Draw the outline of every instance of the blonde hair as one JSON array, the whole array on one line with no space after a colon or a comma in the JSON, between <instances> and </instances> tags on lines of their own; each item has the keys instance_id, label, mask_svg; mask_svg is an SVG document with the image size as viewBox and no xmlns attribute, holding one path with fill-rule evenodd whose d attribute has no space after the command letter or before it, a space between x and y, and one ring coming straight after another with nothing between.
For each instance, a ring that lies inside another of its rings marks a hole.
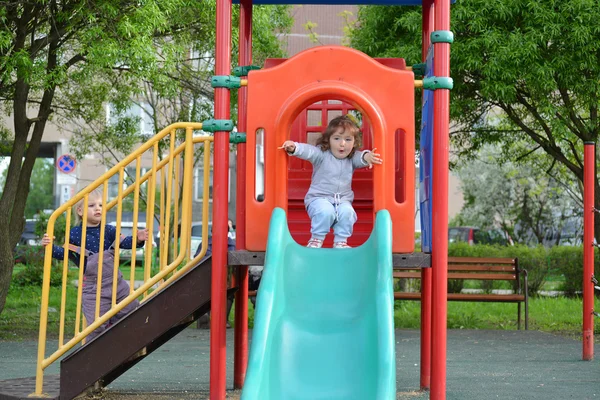
<instances>
[{"instance_id":1,"label":"blonde hair","mask_svg":"<svg viewBox=\"0 0 600 400\"><path fill-rule=\"evenodd\" d=\"M81 200L77 202L74 208L75 218L75 220L76 224L80 224L83 220L82 216L85 210L83 210L84 200L85 202L85 196ZM103 193L101 189L97 188L93 190L87 195L88 201L89 204L89 199L102 199L103 197ZM78 214L80 209L82 211L82 215Z\"/></svg>"},{"instance_id":2,"label":"blonde hair","mask_svg":"<svg viewBox=\"0 0 600 400\"><path fill-rule=\"evenodd\" d=\"M355 151L362 146L362 133L354 118L349 115L340 116L331 120L323 135L319 139L317 143L320 147L322 151L326 151L330 149L330 139L333 134L337 132L339 128L342 128L344 132L350 133L355 139L353 148L347 157L350 158L354 155Z\"/></svg>"}]
</instances>

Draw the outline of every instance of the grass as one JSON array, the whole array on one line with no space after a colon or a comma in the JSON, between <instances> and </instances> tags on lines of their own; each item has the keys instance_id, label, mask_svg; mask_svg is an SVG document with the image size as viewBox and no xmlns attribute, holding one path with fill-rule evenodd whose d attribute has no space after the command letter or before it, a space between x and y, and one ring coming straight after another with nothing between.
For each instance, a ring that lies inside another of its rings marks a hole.
<instances>
[{"instance_id":1,"label":"grass","mask_svg":"<svg viewBox=\"0 0 600 400\"><path fill-rule=\"evenodd\" d=\"M529 301L529 329L542 331L569 337L580 340L581 332L582 300L559 297L531 297ZM448 313L447 323L448 329L513 330L517 330L517 304L509 303L455 302L448 302ZM420 329L420 301L396 301L394 309L394 321L396 329ZM254 308L249 302L249 327L253 327ZM596 319L594 330L600 333L600 319ZM234 318L233 308L228 320L233 324ZM522 304L522 311L524 314L524 308Z\"/></svg>"},{"instance_id":2,"label":"grass","mask_svg":"<svg viewBox=\"0 0 600 400\"><path fill-rule=\"evenodd\" d=\"M39 330L40 306L41 302L41 287L19 287L12 285L9 290L5 307L0 316L0 340L16 340L37 338ZM61 294L60 288L51 287L50 292L48 324L47 332L50 337L58 337L60 312ZM65 328L66 336L72 336L74 329L77 289L70 285L67 288L67 297L65 319Z\"/></svg>"},{"instance_id":3,"label":"grass","mask_svg":"<svg viewBox=\"0 0 600 400\"><path fill-rule=\"evenodd\" d=\"M39 316L41 293L41 287L19 287L12 285L9 291L5 308L0 315L0 340L17 340L37 338L39 327ZM568 336L578 339L581 334L582 300L559 297L531 297L529 305L529 329L538 330ZM448 320L447 325L449 329L499 329L512 330L517 329L517 304L507 303L448 302ZM396 301L394 312L395 327L399 329L418 329L420 325L420 301ZM53 287L50 291L48 335L53 338L58 337L60 310L60 289ZM65 320L66 324L66 337L71 336L74 330L76 299L76 287L68 286ZM249 326L253 327L254 309L249 301ZM595 323L595 331L600 332L600 318ZM233 323L233 308L228 320ZM123 271L127 278L129 272L126 266Z\"/></svg>"},{"instance_id":4,"label":"grass","mask_svg":"<svg viewBox=\"0 0 600 400\"><path fill-rule=\"evenodd\" d=\"M128 262L127 264L122 264L120 267L121 272L123 273L124 279L128 281L129 282L131 270L131 266ZM141 265L137 265L135 269L135 280L144 280L144 267Z\"/></svg>"},{"instance_id":5,"label":"grass","mask_svg":"<svg viewBox=\"0 0 600 400\"><path fill-rule=\"evenodd\" d=\"M529 299L529 329L542 331L575 337L579 337L581 331L582 303L581 299L571 299L560 297L537 297ZM509 303L448 302L448 314L447 325L449 329L499 329L512 330L517 329L517 305ZM396 301L394 316L396 328L408 328L415 329L419 327L420 315L420 302L412 301ZM600 329L600 321L595 320L595 330Z\"/></svg>"}]
</instances>

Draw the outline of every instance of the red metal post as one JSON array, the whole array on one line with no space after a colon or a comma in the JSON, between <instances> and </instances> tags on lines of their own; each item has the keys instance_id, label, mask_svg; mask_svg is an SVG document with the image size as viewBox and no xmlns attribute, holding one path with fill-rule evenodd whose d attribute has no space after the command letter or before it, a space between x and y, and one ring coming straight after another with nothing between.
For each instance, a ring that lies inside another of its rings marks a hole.
<instances>
[{"instance_id":1,"label":"red metal post","mask_svg":"<svg viewBox=\"0 0 600 400\"><path fill-rule=\"evenodd\" d=\"M442 400L446 399L446 393L447 295L448 229L448 186L449 164L449 89L437 89L434 95L434 135L433 146L432 241L432 338L431 365L431 379L430 400ZM448 77L450 72L450 43L434 43L434 77ZM450 30L450 0L434 0L435 30Z\"/></svg>"},{"instance_id":2,"label":"red metal post","mask_svg":"<svg viewBox=\"0 0 600 400\"><path fill-rule=\"evenodd\" d=\"M593 319L594 303L594 283L591 281L594 274L594 224L595 212L594 199L595 177L595 142L585 142L584 149L584 202L583 206L584 210L584 231L583 246L584 250L583 281L583 360L592 360L594 356L594 323Z\"/></svg>"},{"instance_id":3,"label":"red metal post","mask_svg":"<svg viewBox=\"0 0 600 400\"><path fill-rule=\"evenodd\" d=\"M227 279L227 243L228 201L228 194L229 146L229 133L223 131L215 132L213 167L213 223L212 264L211 309L210 360L210 400L224 400L226 396L226 317L227 301L226 297ZM230 75L231 51L231 0L217 0L216 9L216 40L215 71L216 75ZM230 119L230 91L225 88L215 88L215 119Z\"/></svg>"},{"instance_id":4,"label":"red metal post","mask_svg":"<svg viewBox=\"0 0 600 400\"><path fill-rule=\"evenodd\" d=\"M248 359L248 266L239 266L236 272L238 289L235 300L235 333L234 368L234 388L238 389L243 387ZM246 225L245 221L246 215L245 203L246 199L246 143L239 143L237 147L236 222L236 249L245 250ZM250 65L252 61L252 0L241 0L240 5L239 40L239 58L237 63L241 66ZM239 132L244 132L248 135L253 133L247 131L247 87L241 87L238 91L238 120L237 127Z\"/></svg>"},{"instance_id":5,"label":"red metal post","mask_svg":"<svg viewBox=\"0 0 600 400\"><path fill-rule=\"evenodd\" d=\"M421 359L420 376L420 386L421 390L428 390L430 387L431 361L431 324L432 296L432 268L423 268L421 272L421 348L420 361ZM433 5L432 0L424 0L422 6L422 62L426 61L428 50L431 42L430 37L434 25L433 16Z\"/></svg>"}]
</instances>

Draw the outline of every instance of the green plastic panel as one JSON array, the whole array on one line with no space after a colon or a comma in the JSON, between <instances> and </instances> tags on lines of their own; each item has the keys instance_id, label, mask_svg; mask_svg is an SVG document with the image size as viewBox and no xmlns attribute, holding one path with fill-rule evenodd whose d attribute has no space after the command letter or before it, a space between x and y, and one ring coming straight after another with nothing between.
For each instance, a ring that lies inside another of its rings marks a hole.
<instances>
[{"instance_id":1,"label":"green plastic panel","mask_svg":"<svg viewBox=\"0 0 600 400\"><path fill-rule=\"evenodd\" d=\"M211 78L211 86L214 88L221 88L236 89L241 87L241 78L234 76L220 75L216 75Z\"/></svg>"},{"instance_id":2,"label":"green plastic panel","mask_svg":"<svg viewBox=\"0 0 600 400\"><path fill-rule=\"evenodd\" d=\"M275 208L270 223L264 271L258 293L248 368L241 400L365 400L369 399L386 400L396 399L395 347L393 317L392 254L392 227L389 212L384 210L377 213L374 230L367 242L360 247L349 249L321 249L307 248L296 243L290 235L284 210Z\"/></svg>"},{"instance_id":3,"label":"green plastic panel","mask_svg":"<svg viewBox=\"0 0 600 400\"><path fill-rule=\"evenodd\" d=\"M230 143L238 144L241 143L246 143L246 133L242 132L231 132L229 138Z\"/></svg>"},{"instance_id":4,"label":"green plastic panel","mask_svg":"<svg viewBox=\"0 0 600 400\"><path fill-rule=\"evenodd\" d=\"M453 43L454 39L454 35L452 31L446 30L439 30L431 33L430 40L431 38L431 43Z\"/></svg>"},{"instance_id":5,"label":"green plastic panel","mask_svg":"<svg viewBox=\"0 0 600 400\"><path fill-rule=\"evenodd\" d=\"M416 75L424 76L426 72L426 63L421 63L417 64L414 64L412 67L413 73Z\"/></svg>"},{"instance_id":6,"label":"green plastic panel","mask_svg":"<svg viewBox=\"0 0 600 400\"><path fill-rule=\"evenodd\" d=\"M250 71L255 70L260 70L261 68L260 66L252 65L248 65L246 66L238 66L234 68L233 69L232 74L237 77L247 76Z\"/></svg>"},{"instance_id":7,"label":"green plastic panel","mask_svg":"<svg viewBox=\"0 0 600 400\"><path fill-rule=\"evenodd\" d=\"M232 120L222 120L210 119L202 122L202 130L208 132L228 131L231 132L234 126Z\"/></svg>"},{"instance_id":8,"label":"green plastic panel","mask_svg":"<svg viewBox=\"0 0 600 400\"><path fill-rule=\"evenodd\" d=\"M453 87L453 79L449 77L438 77L432 76L434 77L428 77L423 79L423 88L429 90L446 89L451 90Z\"/></svg>"}]
</instances>

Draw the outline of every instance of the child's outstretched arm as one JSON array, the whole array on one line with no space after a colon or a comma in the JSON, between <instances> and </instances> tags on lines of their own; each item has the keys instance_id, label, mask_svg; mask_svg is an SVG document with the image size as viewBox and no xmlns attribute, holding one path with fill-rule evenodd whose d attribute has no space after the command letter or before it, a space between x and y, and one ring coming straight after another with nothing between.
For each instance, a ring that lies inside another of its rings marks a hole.
<instances>
[{"instance_id":1,"label":"child's outstretched arm","mask_svg":"<svg viewBox=\"0 0 600 400\"><path fill-rule=\"evenodd\" d=\"M384 161L380 158L380 154L376 152L376 147L372 150L365 150L361 152L356 151L352 159L354 168L360 168L369 167L370 170L374 165L380 165Z\"/></svg>"},{"instance_id":2,"label":"child's outstretched arm","mask_svg":"<svg viewBox=\"0 0 600 400\"><path fill-rule=\"evenodd\" d=\"M323 151L319 148L315 146L308 144L303 143L299 143L292 141L285 141L279 149L283 149L290 155L306 160L310 162L314 165L320 163L323 157Z\"/></svg>"},{"instance_id":3,"label":"child's outstretched arm","mask_svg":"<svg viewBox=\"0 0 600 400\"><path fill-rule=\"evenodd\" d=\"M148 239L149 235L147 229L141 229L137 231L137 234L136 247L143 247ZM127 236L129 237L126 237L121 241L120 248L125 249L131 249L133 246L133 237L131 236Z\"/></svg>"},{"instance_id":4,"label":"child's outstretched arm","mask_svg":"<svg viewBox=\"0 0 600 400\"><path fill-rule=\"evenodd\" d=\"M64 248L53 244L52 249L52 257L56 259L63 259L64 257ZM49 244L50 244L51 240L48 235L49 234L45 233L42 238L41 243L42 246L45 247Z\"/></svg>"}]
</instances>

